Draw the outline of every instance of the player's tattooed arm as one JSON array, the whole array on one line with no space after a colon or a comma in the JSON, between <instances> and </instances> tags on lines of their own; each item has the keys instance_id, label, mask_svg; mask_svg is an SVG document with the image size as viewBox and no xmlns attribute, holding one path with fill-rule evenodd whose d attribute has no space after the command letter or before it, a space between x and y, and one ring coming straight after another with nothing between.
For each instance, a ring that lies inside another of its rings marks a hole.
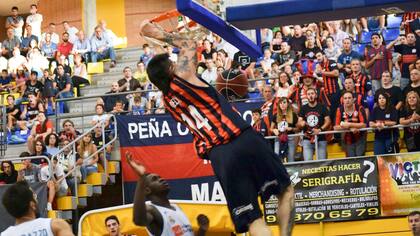
<instances>
[{"instance_id":1,"label":"player's tattooed arm","mask_svg":"<svg viewBox=\"0 0 420 236\"><path fill-rule=\"evenodd\" d=\"M195 78L196 71L196 67L198 62L197 55L196 44L194 40L185 37L175 33L168 33L161 27L159 25L146 20L142 23L141 28L141 34L144 36L154 38L174 46L179 49L178 61L175 68L175 73L179 76L185 78L183 79Z\"/></svg>"}]
</instances>

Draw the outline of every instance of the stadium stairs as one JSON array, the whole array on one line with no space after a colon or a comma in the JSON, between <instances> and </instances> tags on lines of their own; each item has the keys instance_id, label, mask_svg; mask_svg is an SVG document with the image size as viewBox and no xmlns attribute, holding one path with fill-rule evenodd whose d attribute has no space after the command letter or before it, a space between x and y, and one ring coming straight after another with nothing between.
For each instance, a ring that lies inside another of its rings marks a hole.
<instances>
[{"instance_id":1,"label":"stadium stairs","mask_svg":"<svg viewBox=\"0 0 420 236\"><path fill-rule=\"evenodd\" d=\"M88 210L122 204L122 186L119 146L118 139L114 144L114 150L109 161L107 162L108 170L108 174L104 173L103 167L99 164L98 173L94 173L88 176L85 184L78 184L78 197L70 196L58 197L53 205L54 210L47 213L49 217L54 218L73 219L76 214L80 216L84 212ZM137 62L142 51L140 48L129 48L116 50L117 58L117 66L110 69L110 61L101 62L88 64L89 79L92 85L82 88L80 96L99 96L109 91L112 83L117 81L123 77L123 68L128 66L135 70ZM83 131L92 127L90 122L95 112L95 107L97 98L78 100L68 102L70 112L66 114L59 114L56 121L54 116L48 117L55 122L60 130L63 121L68 118L73 121L77 130ZM10 145L7 146L5 157L16 157L22 152L27 151L27 146L25 142L24 144ZM21 163L15 163L17 171L22 168Z\"/></svg>"}]
</instances>

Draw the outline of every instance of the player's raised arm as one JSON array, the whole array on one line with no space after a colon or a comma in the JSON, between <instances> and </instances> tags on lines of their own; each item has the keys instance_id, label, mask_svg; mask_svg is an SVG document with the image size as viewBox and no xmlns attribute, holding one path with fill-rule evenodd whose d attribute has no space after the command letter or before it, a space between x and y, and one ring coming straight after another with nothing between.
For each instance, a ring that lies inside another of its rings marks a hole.
<instances>
[{"instance_id":1,"label":"player's raised arm","mask_svg":"<svg viewBox=\"0 0 420 236\"><path fill-rule=\"evenodd\" d=\"M196 79L196 69L198 61L197 58L196 44L194 40L184 37L176 33L168 33L161 27L158 24L152 23L148 20L144 20L141 25L141 35L159 40L174 46L179 49L178 61L175 67L175 74L184 79L189 81L190 80Z\"/></svg>"},{"instance_id":2,"label":"player's raised arm","mask_svg":"<svg viewBox=\"0 0 420 236\"><path fill-rule=\"evenodd\" d=\"M157 213L156 209L151 206L145 204L146 198L146 192L151 190L146 189L145 182L146 176L145 168L134 160L133 161L132 154L129 152L125 153L128 163L132 169L139 177L136 187L134 198L133 215L133 221L136 225L141 226L146 226L151 232L155 233L159 231L162 227L162 221L161 216Z\"/></svg>"}]
</instances>

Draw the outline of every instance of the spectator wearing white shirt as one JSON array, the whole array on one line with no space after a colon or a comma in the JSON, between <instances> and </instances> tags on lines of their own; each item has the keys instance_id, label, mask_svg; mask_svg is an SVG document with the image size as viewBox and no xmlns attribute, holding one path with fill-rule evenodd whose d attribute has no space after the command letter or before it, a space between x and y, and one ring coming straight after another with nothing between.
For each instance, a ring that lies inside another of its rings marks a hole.
<instances>
[{"instance_id":1,"label":"spectator wearing white shirt","mask_svg":"<svg viewBox=\"0 0 420 236\"><path fill-rule=\"evenodd\" d=\"M118 44L118 38L114 32L110 29L107 28L107 24L105 20L101 19L98 23L106 37L108 37L111 42L112 42L112 46L114 46Z\"/></svg>"},{"instance_id":2,"label":"spectator wearing white shirt","mask_svg":"<svg viewBox=\"0 0 420 236\"><path fill-rule=\"evenodd\" d=\"M52 169L53 177L52 175L50 179L50 174L48 165L42 167L40 171L40 178L41 182L47 182L49 193L48 197L47 210L52 210L52 203L55 197L56 196L60 197L62 196L66 196L68 191L68 186L65 178L64 177L65 175L63 167L59 164L58 165L57 157L53 157L52 160Z\"/></svg>"},{"instance_id":3,"label":"spectator wearing white shirt","mask_svg":"<svg viewBox=\"0 0 420 236\"><path fill-rule=\"evenodd\" d=\"M68 33L69 35L69 42L72 43L76 41L77 39L77 33L79 30L75 27L70 25L68 21L64 21L62 22L64 30L64 31Z\"/></svg>"},{"instance_id":4,"label":"spectator wearing white shirt","mask_svg":"<svg viewBox=\"0 0 420 236\"><path fill-rule=\"evenodd\" d=\"M60 43L59 42L59 35L55 32L56 28L56 27L55 23L50 23L48 27L48 31L43 33L42 32L41 41L41 45L46 42L46 35L49 34L50 34L50 41L56 44Z\"/></svg>"},{"instance_id":5,"label":"spectator wearing white shirt","mask_svg":"<svg viewBox=\"0 0 420 236\"><path fill-rule=\"evenodd\" d=\"M37 13L37 5L35 4L31 4L30 7L30 12L31 14L27 16L26 20L26 24L31 25L32 27L32 34L38 37L39 39L41 36L41 27L43 19L43 17L41 14Z\"/></svg>"},{"instance_id":6,"label":"spectator wearing white shirt","mask_svg":"<svg viewBox=\"0 0 420 236\"><path fill-rule=\"evenodd\" d=\"M12 73L13 75L17 73L17 69L22 69L27 63L26 57L22 56L20 53L20 49L17 47L15 47L13 51L13 57L10 58L8 62L8 69L9 73Z\"/></svg>"},{"instance_id":7,"label":"spectator wearing white shirt","mask_svg":"<svg viewBox=\"0 0 420 236\"><path fill-rule=\"evenodd\" d=\"M340 21L333 21L328 23L329 26L330 36L334 38L335 43L338 48L342 48L343 46L343 40L350 37L349 36L346 32L345 32L341 30L340 25Z\"/></svg>"},{"instance_id":8,"label":"spectator wearing white shirt","mask_svg":"<svg viewBox=\"0 0 420 236\"><path fill-rule=\"evenodd\" d=\"M217 69L212 59L206 59L205 64L207 68L202 74L201 76L204 80L213 85L215 84L217 77Z\"/></svg>"},{"instance_id":9,"label":"spectator wearing white shirt","mask_svg":"<svg viewBox=\"0 0 420 236\"><path fill-rule=\"evenodd\" d=\"M90 41L86 38L85 39L85 34L82 30L77 33L78 39L74 42L72 52L74 55L78 54L83 58L85 63L89 62L89 57L91 49Z\"/></svg>"},{"instance_id":10,"label":"spectator wearing white shirt","mask_svg":"<svg viewBox=\"0 0 420 236\"><path fill-rule=\"evenodd\" d=\"M41 77L42 77L43 71L44 69L48 69L49 67L49 62L47 58L41 54L39 48L37 47L35 47L32 51L29 57L28 64L28 68L29 66L30 70L38 72L38 76Z\"/></svg>"},{"instance_id":11,"label":"spectator wearing white shirt","mask_svg":"<svg viewBox=\"0 0 420 236\"><path fill-rule=\"evenodd\" d=\"M92 50L91 56L92 62L96 62L99 60L107 59L107 58L111 59L111 67L115 67L116 61L116 57L114 49L110 40L102 31L102 29L100 26L96 26L95 29L95 35L91 38L90 43L91 41L91 52Z\"/></svg>"},{"instance_id":12,"label":"spectator wearing white shirt","mask_svg":"<svg viewBox=\"0 0 420 236\"><path fill-rule=\"evenodd\" d=\"M263 69L264 73L270 74L271 68L272 63L274 63L274 61L271 57L271 51L269 49L265 49L264 52L264 56L262 60L260 62L261 66Z\"/></svg>"},{"instance_id":13,"label":"spectator wearing white shirt","mask_svg":"<svg viewBox=\"0 0 420 236\"><path fill-rule=\"evenodd\" d=\"M100 122L105 122L105 127L108 127L109 125L109 118L108 114L105 113L105 108L103 104L98 104L95 106L96 112L96 116L95 114L92 118L92 125L95 125Z\"/></svg>"}]
</instances>

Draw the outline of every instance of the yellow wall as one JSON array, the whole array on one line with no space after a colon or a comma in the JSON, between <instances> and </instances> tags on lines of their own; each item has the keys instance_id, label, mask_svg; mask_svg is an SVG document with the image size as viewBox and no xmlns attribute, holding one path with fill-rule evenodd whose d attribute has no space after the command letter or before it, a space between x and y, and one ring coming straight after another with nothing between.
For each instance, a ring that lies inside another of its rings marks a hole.
<instances>
[{"instance_id":1,"label":"yellow wall","mask_svg":"<svg viewBox=\"0 0 420 236\"><path fill-rule=\"evenodd\" d=\"M295 226L293 236L375 236L410 236L407 219L406 217L399 217L395 218L358 221L333 222L314 224L300 224ZM226 206L222 205L202 204L201 205L185 203L179 204L190 220L194 229L197 229L197 224L195 219L198 214L206 214L210 219L210 226L211 236L215 235L220 236L229 236L228 232L233 230L233 226ZM106 234L103 222L106 217L115 214L120 220L120 222L125 222L121 225L124 233L130 233L142 236L147 235L144 229L134 226L132 222L132 206L128 204L125 208L117 210L111 210L99 213L89 214L82 222L82 236L97 236ZM279 235L278 227L272 227L273 235Z\"/></svg>"},{"instance_id":2,"label":"yellow wall","mask_svg":"<svg viewBox=\"0 0 420 236\"><path fill-rule=\"evenodd\" d=\"M124 0L96 0L96 9L97 21L104 19L107 23L107 28L111 29L118 37L126 37L125 16L125 7Z\"/></svg>"}]
</instances>

